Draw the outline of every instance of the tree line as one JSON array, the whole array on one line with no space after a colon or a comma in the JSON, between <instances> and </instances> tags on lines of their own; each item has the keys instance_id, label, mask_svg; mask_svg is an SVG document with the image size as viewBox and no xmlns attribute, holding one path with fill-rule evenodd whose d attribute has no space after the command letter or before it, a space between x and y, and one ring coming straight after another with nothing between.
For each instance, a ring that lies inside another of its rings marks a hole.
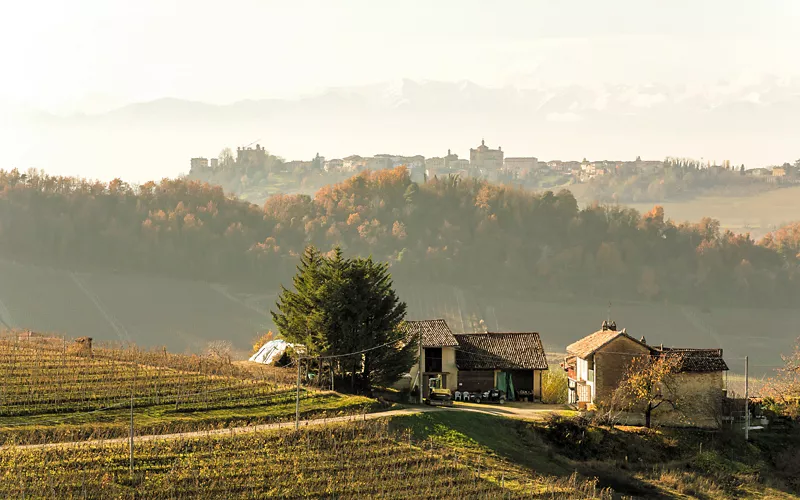
<instances>
[{"instance_id":1,"label":"tree line","mask_svg":"<svg viewBox=\"0 0 800 500\"><path fill-rule=\"evenodd\" d=\"M598 176L589 181L587 194L594 199L618 202L661 202L667 200L691 199L697 196L708 195L740 196L751 195L777 188L781 184L765 182L763 178L746 175L744 165L709 166L693 159L667 157L660 168L641 171L624 168L613 170L606 175ZM788 179L794 178L796 168L785 162Z\"/></svg>"},{"instance_id":2,"label":"tree line","mask_svg":"<svg viewBox=\"0 0 800 500\"><path fill-rule=\"evenodd\" d=\"M166 180L133 186L118 179L105 183L69 177L50 176L40 172L0 171L0 257L66 268L105 268L271 287L290 282L298 256L311 244L325 253L339 246L350 255L370 256L389 264L396 283L443 283L479 289L487 293L573 300L580 298L651 300L693 303L792 306L800 296L800 231L795 223L759 241L721 229L718 221L710 219L680 223L669 220L660 206L645 214L619 205L595 204L581 209L570 191L535 193L482 180L449 176L415 184L404 167L374 172L366 171L337 184L325 186L314 195L272 195L262 207L235 199L220 188L188 179Z\"/></svg>"}]
</instances>

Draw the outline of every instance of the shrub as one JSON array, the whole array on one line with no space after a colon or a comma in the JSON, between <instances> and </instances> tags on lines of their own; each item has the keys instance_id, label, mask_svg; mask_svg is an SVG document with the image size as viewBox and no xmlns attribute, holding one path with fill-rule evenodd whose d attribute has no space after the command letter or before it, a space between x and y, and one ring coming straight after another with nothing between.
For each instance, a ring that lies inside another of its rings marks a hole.
<instances>
[{"instance_id":1,"label":"shrub","mask_svg":"<svg viewBox=\"0 0 800 500\"><path fill-rule=\"evenodd\" d=\"M274 334L272 331L268 331L265 333L263 333L256 337L253 342L251 354L255 354L263 345L270 341L274 339Z\"/></svg>"},{"instance_id":2,"label":"shrub","mask_svg":"<svg viewBox=\"0 0 800 500\"><path fill-rule=\"evenodd\" d=\"M542 373L542 402L550 404L567 404L568 381L566 373L561 370L547 370Z\"/></svg>"}]
</instances>

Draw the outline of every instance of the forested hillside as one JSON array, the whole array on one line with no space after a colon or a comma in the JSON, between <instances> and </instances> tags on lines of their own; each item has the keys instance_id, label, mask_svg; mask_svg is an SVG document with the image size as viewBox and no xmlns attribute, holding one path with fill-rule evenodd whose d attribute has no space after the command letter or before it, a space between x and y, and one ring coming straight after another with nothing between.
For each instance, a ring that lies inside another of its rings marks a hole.
<instances>
[{"instance_id":1,"label":"forested hillside","mask_svg":"<svg viewBox=\"0 0 800 500\"><path fill-rule=\"evenodd\" d=\"M165 180L133 187L118 179L107 184L38 173L0 172L0 257L71 269L104 268L149 272L223 282L252 284L271 288L280 282L287 284L303 247L312 244L326 251L340 244L349 255L368 255L391 262L391 271L398 283L440 283L567 300L582 297L781 306L793 305L800 295L798 227L788 228L757 242L748 237L720 231L719 222L706 218L696 223L673 223L658 206L645 215L624 207L597 205L581 210L570 192L536 194L479 180L452 177L414 184L403 167L392 170L362 173L339 184L324 187L313 197L302 195L273 195L262 208L227 196L220 188L185 180Z\"/></svg>"}]
</instances>

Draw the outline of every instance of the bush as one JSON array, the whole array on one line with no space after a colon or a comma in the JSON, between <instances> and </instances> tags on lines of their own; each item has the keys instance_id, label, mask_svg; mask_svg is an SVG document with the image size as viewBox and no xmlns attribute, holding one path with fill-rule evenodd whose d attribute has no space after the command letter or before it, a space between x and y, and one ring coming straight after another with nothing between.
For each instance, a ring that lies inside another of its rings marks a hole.
<instances>
[{"instance_id":1,"label":"bush","mask_svg":"<svg viewBox=\"0 0 800 500\"><path fill-rule=\"evenodd\" d=\"M274 339L274 334L272 331L268 331L268 332L261 334L256 338L255 338L253 342L251 354L255 354L263 345L270 341Z\"/></svg>"},{"instance_id":2,"label":"bush","mask_svg":"<svg viewBox=\"0 0 800 500\"><path fill-rule=\"evenodd\" d=\"M548 442L557 447L564 453L575 458L580 458L584 459L594 457L599 450L600 445L604 438L602 430L591 426L589 420L582 416L572 417L566 417L554 413L548 416L545 420L544 436Z\"/></svg>"},{"instance_id":3,"label":"bush","mask_svg":"<svg viewBox=\"0 0 800 500\"><path fill-rule=\"evenodd\" d=\"M543 372L541 381L542 387L542 402L550 404L567 404L568 380L566 373L560 370L548 370Z\"/></svg>"}]
</instances>

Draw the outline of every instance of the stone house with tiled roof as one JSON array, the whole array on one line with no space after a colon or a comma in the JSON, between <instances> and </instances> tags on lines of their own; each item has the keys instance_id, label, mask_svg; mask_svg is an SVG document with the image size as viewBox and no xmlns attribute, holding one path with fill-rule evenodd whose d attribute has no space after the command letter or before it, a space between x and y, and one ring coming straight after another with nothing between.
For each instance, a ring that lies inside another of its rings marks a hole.
<instances>
[{"instance_id":1,"label":"stone house with tiled roof","mask_svg":"<svg viewBox=\"0 0 800 500\"><path fill-rule=\"evenodd\" d=\"M618 331L615 324L604 322L602 329L567 346L567 354L563 366L568 376L568 402L579 406L608 403L623 379L633 358L640 356L677 358L677 373L671 376L669 387L664 387L665 397L677 402L677 409L665 404L653 414L653 422L659 425L688 425L702 427L717 427L719 412L725 394L723 376L728 367L724 360L722 349L680 348L648 345L643 337L637 340L624 330ZM636 424L641 415L629 414L623 419L628 423Z\"/></svg>"},{"instance_id":2,"label":"stone house with tiled roof","mask_svg":"<svg viewBox=\"0 0 800 500\"><path fill-rule=\"evenodd\" d=\"M609 398L624 376L629 364L635 356L650 355L650 348L647 344L628 335L625 330L619 331L604 324L602 329L566 347L567 355L564 365L568 375L568 404L591 404Z\"/></svg>"},{"instance_id":3,"label":"stone house with tiled roof","mask_svg":"<svg viewBox=\"0 0 800 500\"><path fill-rule=\"evenodd\" d=\"M409 321L404 322L403 327L407 334L420 340L422 356L420 362L413 366L410 373L412 386L418 382L418 374L421 364L423 392L427 394L428 382L431 378L441 376L443 380L443 386L453 391L457 391L457 383L458 371L456 365L456 350L458 343L450 328L443 319L435 319L431 320Z\"/></svg>"},{"instance_id":4,"label":"stone house with tiled roof","mask_svg":"<svg viewBox=\"0 0 800 500\"><path fill-rule=\"evenodd\" d=\"M454 334L443 319L416 321L406 321L402 326L407 333L420 339L422 355L419 363L412 368L409 375L411 387L416 386L420 364L423 391L427 391L429 379L442 376L444 386L452 391L471 392L484 391L498 387L514 387L516 399L541 399L541 371L548 368L546 356L538 333L502 333Z\"/></svg>"}]
</instances>

